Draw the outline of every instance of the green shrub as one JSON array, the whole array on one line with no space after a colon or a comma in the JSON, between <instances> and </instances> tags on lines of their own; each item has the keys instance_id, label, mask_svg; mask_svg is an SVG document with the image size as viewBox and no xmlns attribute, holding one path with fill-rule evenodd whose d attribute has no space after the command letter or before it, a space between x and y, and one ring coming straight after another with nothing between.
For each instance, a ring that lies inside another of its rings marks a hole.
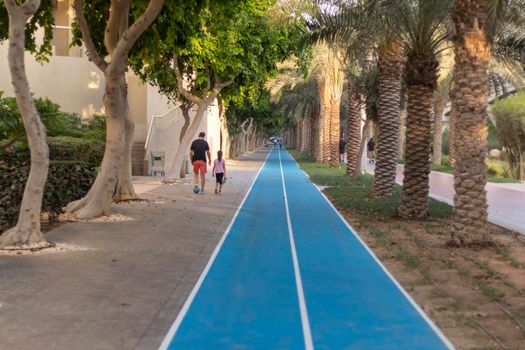
<instances>
[{"instance_id":1,"label":"green shrub","mask_svg":"<svg viewBox=\"0 0 525 350\"><path fill-rule=\"evenodd\" d=\"M54 161L50 163L48 178L45 186L42 207L42 211L49 213L51 218L61 212L61 208L70 202L82 197L87 193L95 179L96 175L96 170L91 166L83 162L59 161ZM22 197L29 172L29 166L18 166L3 164L0 163L0 232L15 224L17 219Z\"/></svg>"},{"instance_id":2,"label":"green shrub","mask_svg":"<svg viewBox=\"0 0 525 350\"><path fill-rule=\"evenodd\" d=\"M449 155L449 128L447 127L445 127L442 136L442 156L447 155Z\"/></svg>"},{"instance_id":3,"label":"green shrub","mask_svg":"<svg viewBox=\"0 0 525 350\"><path fill-rule=\"evenodd\" d=\"M42 121L46 128L47 136L68 136L105 141L106 117L101 114L95 114L86 119L82 119L78 114L74 113L62 112L59 105L46 98L37 98L33 100L37 111ZM0 147L4 143L10 140L21 139L25 137L25 130L15 97L2 97L3 93L0 90L0 142Z\"/></svg>"},{"instance_id":4,"label":"green shrub","mask_svg":"<svg viewBox=\"0 0 525 350\"><path fill-rule=\"evenodd\" d=\"M2 94L0 92L0 139L8 139L20 137L25 135L25 130L15 97L10 97L2 98ZM37 111L47 131L51 135L58 134L66 128L65 120L62 116L59 105L46 98L38 98L33 100Z\"/></svg>"},{"instance_id":5,"label":"green shrub","mask_svg":"<svg viewBox=\"0 0 525 350\"><path fill-rule=\"evenodd\" d=\"M516 179L525 179L523 159L523 153L525 150L525 94L521 93L515 96L503 100L497 101L494 105L493 110L496 120L497 127L496 134L501 144L506 150L512 174Z\"/></svg>"},{"instance_id":6,"label":"green shrub","mask_svg":"<svg viewBox=\"0 0 525 350\"><path fill-rule=\"evenodd\" d=\"M486 159L487 168L487 172L488 176L493 177L505 178L509 177L510 173L510 170L508 162L503 161L495 159Z\"/></svg>"},{"instance_id":7,"label":"green shrub","mask_svg":"<svg viewBox=\"0 0 525 350\"><path fill-rule=\"evenodd\" d=\"M501 150L503 148L502 147L499 140L497 136L497 132L495 127L491 120L492 119L488 119L488 149L489 151L495 149Z\"/></svg>"},{"instance_id":8,"label":"green shrub","mask_svg":"<svg viewBox=\"0 0 525 350\"><path fill-rule=\"evenodd\" d=\"M60 136L62 137L50 137L47 139L49 148L50 161L78 161L83 162L92 167L99 167L104 153L104 143L100 141L68 137ZM0 160L10 165L28 165L30 160L30 152L27 144L23 142L18 142L5 149L0 151Z\"/></svg>"}]
</instances>

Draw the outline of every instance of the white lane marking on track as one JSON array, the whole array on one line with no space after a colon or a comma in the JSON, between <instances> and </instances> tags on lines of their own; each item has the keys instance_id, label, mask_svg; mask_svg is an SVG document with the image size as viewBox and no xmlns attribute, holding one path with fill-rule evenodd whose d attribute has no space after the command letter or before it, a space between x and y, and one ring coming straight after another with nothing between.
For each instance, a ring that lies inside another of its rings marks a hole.
<instances>
[{"instance_id":1,"label":"white lane marking on track","mask_svg":"<svg viewBox=\"0 0 525 350\"><path fill-rule=\"evenodd\" d=\"M306 350L313 350L314 348L308 316L302 282L297 255L295 243L289 210L287 195L281 157L281 152L279 149L279 159L282 181L286 212L289 235L295 276L298 296L300 309L301 319L303 328L303 332Z\"/></svg>"},{"instance_id":2,"label":"white lane marking on track","mask_svg":"<svg viewBox=\"0 0 525 350\"><path fill-rule=\"evenodd\" d=\"M444 343L449 349L455 349L454 345L449 341L443 333L405 290L393 276L366 244L347 221L315 183L311 182L337 215L340 219L347 227L351 233L360 243L372 257L398 289L416 310ZM310 176L303 170L294 158L290 155L292 159L296 164L300 171L302 171L309 180Z\"/></svg>"},{"instance_id":3,"label":"white lane marking on track","mask_svg":"<svg viewBox=\"0 0 525 350\"><path fill-rule=\"evenodd\" d=\"M251 185L233 217L225 232L221 238L199 278L174 322L159 347L159 350L167 350L169 346L176 334L193 301L202 284L215 260L238 215L250 193L254 185L266 163L272 151L270 151L264 162L255 177Z\"/></svg>"}]
</instances>

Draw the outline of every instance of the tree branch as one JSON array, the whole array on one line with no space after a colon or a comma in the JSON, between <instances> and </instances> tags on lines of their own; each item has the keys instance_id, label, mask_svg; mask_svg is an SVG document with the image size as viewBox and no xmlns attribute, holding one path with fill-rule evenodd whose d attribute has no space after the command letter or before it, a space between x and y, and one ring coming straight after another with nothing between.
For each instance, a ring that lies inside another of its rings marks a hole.
<instances>
[{"instance_id":1,"label":"tree branch","mask_svg":"<svg viewBox=\"0 0 525 350\"><path fill-rule=\"evenodd\" d=\"M222 89L234 83L234 79L223 82L220 82L220 78L216 77L216 83L214 89L210 92L209 93L207 98L208 102L209 105L218 95Z\"/></svg>"},{"instance_id":2,"label":"tree branch","mask_svg":"<svg viewBox=\"0 0 525 350\"><path fill-rule=\"evenodd\" d=\"M175 73L177 81L177 87L180 94L190 101L195 102L193 103L199 104L202 100L202 99L194 95L184 88L183 84L184 80L178 66L178 55L174 53L173 58L173 69Z\"/></svg>"},{"instance_id":3,"label":"tree branch","mask_svg":"<svg viewBox=\"0 0 525 350\"><path fill-rule=\"evenodd\" d=\"M4 150L16 142L26 140L26 135L20 135L22 136L17 136L10 139L2 143L0 143L0 150Z\"/></svg>"},{"instance_id":4,"label":"tree branch","mask_svg":"<svg viewBox=\"0 0 525 350\"><path fill-rule=\"evenodd\" d=\"M16 0L5 0L5 5L9 12L10 13L21 11L24 15L26 19L26 20L30 17L34 15L40 6L40 0L29 0L25 2L22 4L17 4Z\"/></svg>"},{"instance_id":5,"label":"tree branch","mask_svg":"<svg viewBox=\"0 0 525 350\"><path fill-rule=\"evenodd\" d=\"M127 56L131 48L148 27L152 24L162 9L165 0L150 0L148 6L142 15L127 29L119 40L115 49L111 57L111 63L121 61L127 58ZM110 70L118 70L120 65L117 63L116 65L110 64Z\"/></svg>"},{"instance_id":6,"label":"tree branch","mask_svg":"<svg viewBox=\"0 0 525 350\"><path fill-rule=\"evenodd\" d=\"M106 71L108 64L99 54L92 40L88 24L83 12L83 0L74 0L73 7L75 11L76 17L82 36L84 44L87 50L87 54L89 58L102 72Z\"/></svg>"},{"instance_id":7,"label":"tree branch","mask_svg":"<svg viewBox=\"0 0 525 350\"><path fill-rule=\"evenodd\" d=\"M111 57L117 45L122 34L126 29L122 30L122 23L124 18L128 19L129 13L129 0L124 1L122 0L111 0L110 10L109 17L106 27L104 35L104 43Z\"/></svg>"}]
</instances>

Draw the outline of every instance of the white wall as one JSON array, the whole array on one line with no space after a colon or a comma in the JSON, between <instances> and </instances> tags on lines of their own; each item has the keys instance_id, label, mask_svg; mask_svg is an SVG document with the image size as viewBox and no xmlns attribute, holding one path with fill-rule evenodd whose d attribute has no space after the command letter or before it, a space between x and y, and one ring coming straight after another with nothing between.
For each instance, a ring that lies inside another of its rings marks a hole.
<instances>
[{"instance_id":1,"label":"white wall","mask_svg":"<svg viewBox=\"0 0 525 350\"><path fill-rule=\"evenodd\" d=\"M177 118L176 121L164 129L154 129L150 145L150 151L160 151L165 152L165 172L169 173L171 169L177 150L179 146L180 132L184 122L183 118ZM203 131L206 133L206 139L210 145L210 151L213 159L215 159L217 151L220 149L220 130L219 111L216 101L208 109L196 132L191 139L197 139L200 132ZM192 122L196 112L196 106L190 112L190 117ZM189 146L183 151L184 155L189 155ZM149 154L145 156L149 159Z\"/></svg>"}]
</instances>

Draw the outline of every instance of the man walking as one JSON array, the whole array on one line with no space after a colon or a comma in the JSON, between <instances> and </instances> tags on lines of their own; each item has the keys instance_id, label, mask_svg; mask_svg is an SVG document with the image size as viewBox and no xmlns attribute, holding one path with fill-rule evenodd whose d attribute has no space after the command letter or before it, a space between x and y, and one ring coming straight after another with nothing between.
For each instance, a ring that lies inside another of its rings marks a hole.
<instances>
[{"instance_id":1,"label":"man walking","mask_svg":"<svg viewBox=\"0 0 525 350\"><path fill-rule=\"evenodd\" d=\"M346 146L346 142L344 138L342 136L339 142L339 152L340 162L343 163L344 161L344 156L346 149L345 151Z\"/></svg>"},{"instance_id":2,"label":"man walking","mask_svg":"<svg viewBox=\"0 0 525 350\"><path fill-rule=\"evenodd\" d=\"M193 141L190 148L190 158L193 166L194 178L194 192L199 194L198 179L200 173L201 179L201 186L200 190L201 194L204 194L205 182L205 175L207 171L206 160L206 155L208 159L208 165L211 165L211 158L210 149L208 143L204 140L205 136L205 132L200 132L198 139Z\"/></svg>"}]
</instances>

